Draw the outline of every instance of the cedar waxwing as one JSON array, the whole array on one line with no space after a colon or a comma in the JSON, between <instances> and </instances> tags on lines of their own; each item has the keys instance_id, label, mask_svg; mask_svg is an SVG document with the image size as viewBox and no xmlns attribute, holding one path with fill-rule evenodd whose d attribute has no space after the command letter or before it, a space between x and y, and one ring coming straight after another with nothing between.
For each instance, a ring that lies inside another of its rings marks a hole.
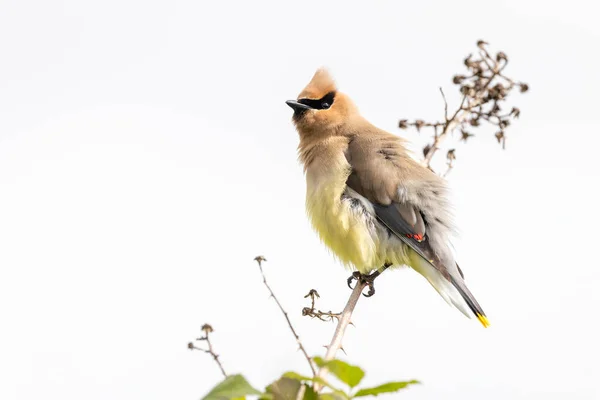
<instances>
[{"instance_id":1,"label":"cedar waxwing","mask_svg":"<svg viewBox=\"0 0 600 400\"><path fill-rule=\"evenodd\" d=\"M285 102L294 110L293 120L300 137L299 158L303 164L307 182L306 207L310 221L322 240L345 266L358 271L348 280L361 279L368 284L370 296L374 293L373 279L388 267L408 265L425 277L444 299L468 317L476 316L486 328L489 324L484 312L466 286L462 272L452 256L449 239L454 227L447 195L448 188L443 179L410 157L404 145L405 140L375 127L361 116L352 101L344 94L338 91L334 82L325 69L319 69L297 99Z\"/></svg>"}]
</instances>

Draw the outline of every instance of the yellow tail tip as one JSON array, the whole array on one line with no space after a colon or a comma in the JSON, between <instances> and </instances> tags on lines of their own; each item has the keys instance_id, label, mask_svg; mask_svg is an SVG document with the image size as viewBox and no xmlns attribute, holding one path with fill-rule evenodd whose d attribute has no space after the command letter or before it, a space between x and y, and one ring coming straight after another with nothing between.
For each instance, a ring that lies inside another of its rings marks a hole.
<instances>
[{"instance_id":1,"label":"yellow tail tip","mask_svg":"<svg viewBox=\"0 0 600 400\"><path fill-rule=\"evenodd\" d=\"M489 327L490 325L490 324L486 316L485 315L477 314L476 313L477 318L485 328Z\"/></svg>"}]
</instances>

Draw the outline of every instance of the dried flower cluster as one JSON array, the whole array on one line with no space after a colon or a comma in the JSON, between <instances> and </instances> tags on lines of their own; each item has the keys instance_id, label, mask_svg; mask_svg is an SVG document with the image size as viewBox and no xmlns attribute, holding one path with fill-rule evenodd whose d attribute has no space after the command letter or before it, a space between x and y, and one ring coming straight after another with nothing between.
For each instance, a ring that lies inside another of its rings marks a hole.
<instances>
[{"instance_id":1,"label":"dried flower cluster","mask_svg":"<svg viewBox=\"0 0 600 400\"><path fill-rule=\"evenodd\" d=\"M459 87L462 98L461 104L452 116L448 116L448 105L442 90L442 94L445 104L445 117L443 122L427 122L423 120L409 121L405 119L399 121L399 128L404 129L413 126L419 131L426 126L434 130L433 142L423 147L424 164L430 167L431 159L449 133L459 130L461 135L459 139L465 142L474 135L473 130L485 123L495 127L495 136L499 143L505 148L506 136L505 131L510 125L512 120L518 118L521 110L513 106L509 111L503 111L505 101L512 91L517 87L521 93L527 92L529 87L526 83L518 82L506 76L504 70L508 63L508 56L503 52L499 52L493 55L487 50L487 43L481 40L477 42L478 51L477 55L470 54L463 60L468 73L453 76L452 82ZM455 149L449 149L446 156L449 170L456 158Z\"/></svg>"}]
</instances>

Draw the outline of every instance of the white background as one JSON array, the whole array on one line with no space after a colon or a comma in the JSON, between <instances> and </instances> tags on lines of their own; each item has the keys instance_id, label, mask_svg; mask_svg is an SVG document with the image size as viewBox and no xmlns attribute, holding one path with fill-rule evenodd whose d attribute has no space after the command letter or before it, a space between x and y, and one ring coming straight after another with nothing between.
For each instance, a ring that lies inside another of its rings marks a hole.
<instances>
[{"instance_id":1,"label":"white background","mask_svg":"<svg viewBox=\"0 0 600 400\"><path fill-rule=\"evenodd\" d=\"M599 155L600 33L597 2L469 1L402 2L224 1L4 1L0 1L0 399L198 399L222 377L209 356L186 349L205 321L214 325L214 342L228 372L242 372L260 389L286 370L309 371L279 311L263 287L253 256L265 254L268 279L285 305L311 354L322 354L335 327L299 316L309 288L319 289L322 309L340 310L348 296L345 271L319 242L304 214L304 178L295 152L298 141L285 100L296 97L318 67L328 66L340 86L374 124L411 140L417 153L431 134L397 130L398 118L440 119L444 107L437 87L443 86L452 108L460 98L450 80L480 37L509 55L507 74L530 83L531 93L511 96L523 115L508 131L507 150L502 152L490 130L483 130L466 145L457 145L458 161L450 176L462 238L454 243L469 285L493 324L488 330L447 306L423 278L411 270L394 271L378 281L376 297L361 300L344 343L348 360L366 369L365 385L410 378L424 382L402 393L403 399L598 399L598 291Z\"/></svg>"}]
</instances>

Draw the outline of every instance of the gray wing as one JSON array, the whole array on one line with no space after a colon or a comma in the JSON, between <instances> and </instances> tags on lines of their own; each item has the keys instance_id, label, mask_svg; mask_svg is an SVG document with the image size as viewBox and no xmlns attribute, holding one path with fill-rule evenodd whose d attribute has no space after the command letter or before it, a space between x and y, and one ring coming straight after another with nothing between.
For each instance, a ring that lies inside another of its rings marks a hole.
<instances>
[{"instance_id":1,"label":"gray wing","mask_svg":"<svg viewBox=\"0 0 600 400\"><path fill-rule=\"evenodd\" d=\"M443 224L440 212L445 203L434 196L443 196L441 189L445 187L438 177L427 169L421 166L408 156L401 139L390 134L383 133L366 138L358 136L349 141L346 157L352 168L346 184L373 204L377 219L393 234L407 245L428 263L454 287L472 312L486 327L488 322L482 309L464 283L462 271L454 261L445 256L441 260L429 237L443 228ZM412 187L415 191L414 196L400 196L400 188ZM421 186L413 184L416 180ZM410 198L417 200L411 202ZM439 186L440 192L436 193Z\"/></svg>"},{"instance_id":2,"label":"gray wing","mask_svg":"<svg viewBox=\"0 0 600 400\"><path fill-rule=\"evenodd\" d=\"M413 206L407 204L393 203L387 206L383 206L375 203L373 203L377 219L395 235L425 260L438 269L434 262L435 256L427 240L425 223L419 211L415 211ZM417 222L412 224L404 216L400 210L409 210L414 215Z\"/></svg>"},{"instance_id":3,"label":"gray wing","mask_svg":"<svg viewBox=\"0 0 600 400\"><path fill-rule=\"evenodd\" d=\"M400 138L389 134L382 133L365 138L358 136L351 139L346 152L346 157L352 168L351 174L346 182L348 186L367 199L373 204L377 219L401 240L424 259L446 276L447 272L443 264L437 261L436 253L431 247L427 238L429 228L426 216L419 206L408 201L399 198L399 189L408 178L426 181L439 179L430 172L418 164L408 156Z\"/></svg>"}]
</instances>

